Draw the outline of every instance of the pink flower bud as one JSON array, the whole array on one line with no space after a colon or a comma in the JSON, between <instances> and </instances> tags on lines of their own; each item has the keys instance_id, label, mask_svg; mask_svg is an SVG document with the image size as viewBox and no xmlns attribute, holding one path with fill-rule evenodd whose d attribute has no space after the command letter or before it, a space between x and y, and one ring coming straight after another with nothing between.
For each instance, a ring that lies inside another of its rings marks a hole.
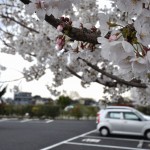
<instances>
[{"instance_id":1,"label":"pink flower bud","mask_svg":"<svg viewBox=\"0 0 150 150\"><path fill-rule=\"evenodd\" d=\"M109 38L109 42L111 42L117 40L118 37L115 35L111 35Z\"/></svg>"},{"instance_id":2,"label":"pink flower bud","mask_svg":"<svg viewBox=\"0 0 150 150\"><path fill-rule=\"evenodd\" d=\"M60 32L63 30L63 26L62 25L58 25L57 27L57 31L61 31Z\"/></svg>"},{"instance_id":3,"label":"pink flower bud","mask_svg":"<svg viewBox=\"0 0 150 150\"><path fill-rule=\"evenodd\" d=\"M62 39L58 38L56 40L56 44L60 45L62 43Z\"/></svg>"},{"instance_id":4,"label":"pink flower bud","mask_svg":"<svg viewBox=\"0 0 150 150\"><path fill-rule=\"evenodd\" d=\"M62 50L63 46L58 44L57 43L55 47L56 49L57 50Z\"/></svg>"},{"instance_id":5,"label":"pink flower bud","mask_svg":"<svg viewBox=\"0 0 150 150\"><path fill-rule=\"evenodd\" d=\"M65 43L65 37L63 35L59 35L56 39L56 47L54 47L58 50L60 50L64 47Z\"/></svg>"}]
</instances>

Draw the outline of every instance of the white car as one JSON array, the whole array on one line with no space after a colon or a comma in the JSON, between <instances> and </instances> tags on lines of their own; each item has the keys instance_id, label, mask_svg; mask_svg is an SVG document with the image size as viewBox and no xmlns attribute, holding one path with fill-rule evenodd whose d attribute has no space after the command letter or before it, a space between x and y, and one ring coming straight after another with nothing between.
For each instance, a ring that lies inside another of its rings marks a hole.
<instances>
[{"instance_id":1,"label":"white car","mask_svg":"<svg viewBox=\"0 0 150 150\"><path fill-rule=\"evenodd\" d=\"M133 108L129 107L121 106L109 106L104 109L100 110L97 115L97 129L100 133L102 136L106 136L110 134L117 134L134 135L143 136L147 138L148 139L150 139L150 117L143 114L137 110Z\"/></svg>"}]
</instances>

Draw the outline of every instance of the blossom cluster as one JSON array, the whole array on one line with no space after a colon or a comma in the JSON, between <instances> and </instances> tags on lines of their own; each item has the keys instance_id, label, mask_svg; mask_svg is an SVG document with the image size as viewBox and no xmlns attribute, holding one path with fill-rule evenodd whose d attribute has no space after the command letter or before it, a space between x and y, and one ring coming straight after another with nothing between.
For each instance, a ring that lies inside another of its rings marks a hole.
<instances>
[{"instance_id":1,"label":"blossom cluster","mask_svg":"<svg viewBox=\"0 0 150 150\"><path fill-rule=\"evenodd\" d=\"M101 53L104 58L114 63L114 65L118 65L120 68L120 74L124 74L122 75L127 76L129 81L132 77L137 77L146 78L149 76L150 66L150 1L148 0L113 0L117 7L120 11L120 15L124 15L124 19L122 21L118 21L118 20L115 22L111 20L110 16L103 13L100 14L100 29L102 33L101 37L98 38L98 42L101 43ZM109 31L110 35L106 37L106 35Z\"/></svg>"},{"instance_id":2,"label":"blossom cluster","mask_svg":"<svg viewBox=\"0 0 150 150\"><path fill-rule=\"evenodd\" d=\"M8 0L7 7L12 6L14 3L15 8L2 10L0 9L2 16L9 14L8 18L14 18L16 22L13 24L13 20L1 18L2 27L5 32L1 33L3 42L4 40L8 47L1 48L1 52L12 54L18 53L26 60L31 62L32 67L24 69L23 73L27 81L40 78L45 74L48 68L54 74L53 87L58 87L63 83L63 79L71 77L72 75L66 68L66 66L73 70L76 74L80 75L82 81L82 85L89 84L92 82L98 82L101 84L106 85L104 90L112 95L116 95L124 92L131 87L122 86L122 85L112 89L111 87L109 90L105 83L113 83L113 79L89 67L83 60L85 60L105 71L110 74L117 75L118 78L124 78L130 80L136 77L141 77L139 81L143 82L143 78L147 79L145 83L148 85L150 76L149 74L150 54L150 0L111 0L113 8L106 10L100 12L96 5L96 1L90 0L29 0L20 0L31 2L26 7L26 12L23 10L24 6L16 0L12 1ZM57 26L57 30L44 21L46 14L46 19L52 14L60 24ZM71 31L76 29L82 33L88 33L89 36L84 37L79 41L75 32ZM99 44L93 44L86 41L92 37L99 37L94 39L97 40ZM25 14L27 13L31 14L35 13L41 21L37 21L37 19ZM143 89L142 94L138 91L135 100L138 97L143 100L140 96L144 98L143 94L145 89ZM69 33L70 31L73 38L68 38ZM145 91L147 100L150 96ZM16 10L16 6L20 6L20 9ZM6 69L1 66L0 65L0 70ZM21 21L19 26L15 23ZM91 36L90 32L97 36ZM75 8L68 10L68 8L72 8L72 6ZM149 91L149 86L146 90ZM1 5L0 8L5 7ZM4 29L6 25L8 28Z\"/></svg>"},{"instance_id":3,"label":"blossom cluster","mask_svg":"<svg viewBox=\"0 0 150 150\"><path fill-rule=\"evenodd\" d=\"M110 15L102 13L99 13L99 21L100 25L101 37L98 37L98 41L101 45L101 55L106 59L112 62L120 67L120 73L126 76L127 74L130 80L133 76L138 77L145 77L149 74L150 66L149 67L150 61L150 4L149 0L112 0L120 11L120 15L124 15L124 19L122 22L116 21L115 22L111 20ZM31 0L30 4L26 6L27 13L32 13L36 12L37 16L44 21L45 15L49 15L53 14L56 17L61 16L61 12L71 6L73 1L71 0L65 1L55 0ZM88 43L84 43L79 41L75 41L70 44L73 50L77 52L81 51L85 49L89 48L93 50L93 45L89 45ZM56 49L62 50L66 43L66 35L61 35L56 38ZM82 29L83 27L87 29L92 29L92 25L89 23L83 24L79 21L73 21L69 22L71 26ZM61 23L57 28L58 31L63 31L64 27ZM109 32L110 36L106 36Z\"/></svg>"},{"instance_id":4,"label":"blossom cluster","mask_svg":"<svg viewBox=\"0 0 150 150\"><path fill-rule=\"evenodd\" d=\"M30 2L29 5L26 6L26 11L30 14L36 13L36 14L40 20L44 20L45 19L45 15L51 16L49 15L53 14L56 17L60 17L62 13L65 9L71 8L72 4L72 0L66 0L68 1L64 0L31 0L31 4Z\"/></svg>"}]
</instances>

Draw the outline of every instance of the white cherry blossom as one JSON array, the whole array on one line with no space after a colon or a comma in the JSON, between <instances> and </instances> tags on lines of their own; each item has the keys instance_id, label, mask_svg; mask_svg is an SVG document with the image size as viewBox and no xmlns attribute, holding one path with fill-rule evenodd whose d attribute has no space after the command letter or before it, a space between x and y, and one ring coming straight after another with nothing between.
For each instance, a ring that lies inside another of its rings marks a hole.
<instances>
[{"instance_id":1,"label":"white cherry blossom","mask_svg":"<svg viewBox=\"0 0 150 150\"><path fill-rule=\"evenodd\" d=\"M109 21L109 16L103 13L100 13L99 16L99 20L100 26L101 36L104 36L108 33L109 29L110 31L108 23Z\"/></svg>"},{"instance_id":2,"label":"white cherry blossom","mask_svg":"<svg viewBox=\"0 0 150 150\"><path fill-rule=\"evenodd\" d=\"M101 51L102 56L106 59L110 60L116 64L117 64L124 59L125 59L130 56L130 57L134 56L134 49L132 45L125 41L114 41L110 42L110 40L105 38L98 38L98 42L101 43L102 50Z\"/></svg>"},{"instance_id":3,"label":"white cherry blossom","mask_svg":"<svg viewBox=\"0 0 150 150\"><path fill-rule=\"evenodd\" d=\"M31 0L31 4L30 2L26 7L26 9L27 13L32 14L36 12L37 15L39 19L44 20L46 13L46 7L47 5L44 0Z\"/></svg>"},{"instance_id":4,"label":"white cherry blossom","mask_svg":"<svg viewBox=\"0 0 150 150\"><path fill-rule=\"evenodd\" d=\"M147 71L147 63L146 58L144 58L138 57L140 58L135 58L131 59L132 64L132 68L133 72L135 75L140 74L146 71Z\"/></svg>"},{"instance_id":5,"label":"white cherry blossom","mask_svg":"<svg viewBox=\"0 0 150 150\"><path fill-rule=\"evenodd\" d=\"M139 15L142 11L143 5L143 1L141 0L117 0L117 5L120 10L123 11L128 12L131 16L131 14L136 15L134 14Z\"/></svg>"}]
</instances>

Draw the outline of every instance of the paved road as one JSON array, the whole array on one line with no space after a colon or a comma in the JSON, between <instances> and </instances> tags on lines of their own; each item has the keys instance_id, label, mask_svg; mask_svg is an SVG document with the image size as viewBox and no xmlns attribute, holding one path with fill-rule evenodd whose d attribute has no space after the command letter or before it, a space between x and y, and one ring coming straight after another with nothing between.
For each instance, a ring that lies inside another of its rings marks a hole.
<instances>
[{"instance_id":1,"label":"paved road","mask_svg":"<svg viewBox=\"0 0 150 150\"><path fill-rule=\"evenodd\" d=\"M50 120L42 120L44 121L36 120L8 120L4 119L0 121L0 150L150 150L150 141L146 140L142 137L125 136L115 135L117 136L101 137L95 129L95 121L74 121L54 120L56 121Z\"/></svg>"},{"instance_id":2,"label":"paved road","mask_svg":"<svg viewBox=\"0 0 150 150\"><path fill-rule=\"evenodd\" d=\"M41 121L37 120L20 120L22 121L14 120L10 120L2 119L4 120L0 120L0 150L39 150L50 145L52 145L71 138L89 131L95 129L95 121L71 121L55 120L57 121L45 120Z\"/></svg>"}]
</instances>

